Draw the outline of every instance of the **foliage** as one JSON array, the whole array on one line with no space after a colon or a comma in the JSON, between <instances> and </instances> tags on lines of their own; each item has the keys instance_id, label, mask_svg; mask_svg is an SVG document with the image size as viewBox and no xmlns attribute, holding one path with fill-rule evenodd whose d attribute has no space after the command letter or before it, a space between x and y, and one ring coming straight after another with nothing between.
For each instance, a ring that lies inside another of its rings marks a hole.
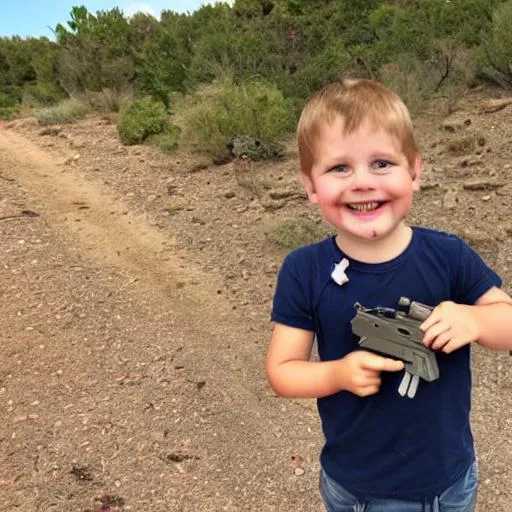
<instances>
[{"instance_id":1,"label":"foliage","mask_svg":"<svg viewBox=\"0 0 512 512\"><path fill-rule=\"evenodd\" d=\"M169 154L174 153L179 147L180 137L181 133L181 129L174 125L170 125L166 132L149 136L144 142L149 145L157 147L164 153Z\"/></svg>"},{"instance_id":2,"label":"foliage","mask_svg":"<svg viewBox=\"0 0 512 512\"><path fill-rule=\"evenodd\" d=\"M346 72L351 69L352 57L346 49L342 40L338 38L329 42L326 46L319 54L312 57L299 67L297 71L291 75L286 75L282 77L278 83L286 96L292 98L303 99L308 97L315 91L330 82L341 79Z\"/></svg>"},{"instance_id":3,"label":"foliage","mask_svg":"<svg viewBox=\"0 0 512 512\"><path fill-rule=\"evenodd\" d=\"M120 111L125 107L129 105L133 99L133 95L130 90L123 91L113 90L115 89L104 88L103 90L98 92L90 91L86 91L84 96L86 101L93 111L99 112L104 114L121 112Z\"/></svg>"},{"instance_id":4,"label":"foliage","mask_svg":"<svg viewBox=\"0 0 512 512\"><path fill-rule=\"evenodd\" d=\"M122 144L128 145L141 144L150 136L169 133L172 127L164 104L154 100L150 97L144 97L133 102L122 112L117 128Z\"/></svg>"},{"instance_id":5,"label":"foliage","mask_svg":"<svg viewBox=\"0 0 512 512\"><path fill-rule=\"evenodd\" d=\"M26 84L23 90L22 102L25 107L42 107L54 105L62 101L66 98L65 92L55 83L51 82L35 81L37 82Z\"/></svg>"},{"instance_id":6,"label":"foliage","mask_svg":"<svg viewBox=\"0 0 512 512\"><path fill-rule=\"evenodd\" d=\"M9 95L4 92L0 92L0 107L6 108L15 107L18 103L16 99Z\"/></svg>"},{"instance_id":7,"label":"foliage","mask_svg":"<svg viewBox=\"0 0 512 512\"><path fill-rule=\"evenodd\" d=\"M7 94L0 91L0 119L8 120L11 119L17 115L19 111L19 105L17 100L11 96L7 95Z\"/></svg>"},{"instance_id":8,"label":"foliage","mask_svg":"<svg viewBox=\"0 0 512 512\"><path fill-rule=\"evenodd\" d=\"M235 32L228 27L226 32L218 31L206 35L197 43L190 67L190 79L194 84L212 81L228 71L236 81L243 81L257 76L268 77L276 74L280 63L276 57L278 54L276 41L272 34L265 33L260 31L251 33L243 32Z\"/></svg>"},{"instance_id":9,"label":"foliage","mask_svg":"<svg viewBox=\"0 0 512 512\"><path fill-rule=\"evenodd\" d=\"M483 71L486 76L497 83L505 87L512 87L512 1L510 0L497 8L494 14L492 28L483 45L481 61L483 65Z\"/></svg>"},{"instance_id":10,"label":"foliage","mask_svg":"<svg viewBox=\"0 0 512 512\"><path fill-rule=\"evenodd\" d=\"M265 230L265 234L267 241L283 249L292 250L298 247L316 242L324 238L328 234L328 230L326 226L317 224L312 221L305 219L288 219L268 225Z\"/></svg>"},{"instance_id":11,"label":"foliage","mask_svg":"<svg viewBox=\"0 0 512 512\"><path fill-rule=\"evenodd\" d=\"M293 129L294 120L287 102L280 91L273 85L254 80L242 83L238 85L231 80L225 80L200 89L195 98L187 98L179 105L175 106L177 116L182 118L186 138L206 152L217 153L224 150L227 143L234 135L241 134L248 135L269 143L275 143L282 137Z\"/></svg>"},{"instance_id":12,"label":"foliage","mask_svg":"<svg viewBox=\"0 0 512 512\"><path fill-rule=\"evenodd\" d=\"M140 13L128 18L118 8L92 13L85 6L71 8L69 21L54 28L55 42L45 38L0 38L0 92L12 99L15 105L3 108L43 107L57 104L63 97L84 98L93 109L102 112L119 112L132 97L150 96L170 109L171 98L179 92L191 109L191 114L183 110L175 117L192 121L185 131L194 126L203 134L195 137L196 143L211 150L220 147L237 131L256 136L269 131L269 137L276 137L290 127L305 99L323 85L344 76L362 76L384 81L401 93L413 110L418 110L434 97L442 96L452 106L463 91L483 78L490 79L504 87L512 87L512 0L354 0L350 2L336 2L332 0L237 0L204 5L193 13L181 14L165 9L159 19Z\"/></svg>"},{"instance_id":13,"label":"foliage","mask_svg":"<svg viewBox=\"0 0 512 512\"><path fill-rule=\"evenodd\" d=\"M67 92L71 95L89 90L100 91L104 88L123 89L134 77L134 62L129 42L130 32L129 24L119 9L115 8L109 11L99 11L94 15L88 12L86 8L82 6L73 8L71 12L71 21L67 22L68 28L60 24L55 29L57 41L61 48L59 63L60 82Z\"/></svg>"},{"instance_id":14,"label":"foliage","mask_svg":"<svg viewBox=\"0 0 512 512\"><path fill-rule=\"evenodd\" d=\"M169 95L171 91L185 92L186 69L189 64L190 58L183 47L180 40L163 28L158 30L151 39L145 43L142 50L136 58L136 76L135 83L139 93L150 95L161 101L167 106L169 105Z\"/></svg>"},{"instance_id":15,"label":"foliage","mask_svg":"<svg viewBox=\"0 0 512 512\"><path fill-rule=\"evenodd\" d=\"M0 107L0 119L3 120L10 120L16 117L20 110L19 106L15 106L17 107Z\"/></svg>"},{"instance_id":16,"label":"foliage","mask_svg":"<svg viewBox=\"0 0 512 512\"><path fill-rule=\"evenodd\" d=\"M78 100L66 100L55 106L35 109L34 116L41 126L42 125L69 124L85 117L89 111L89 108L87 104Z\"/></svg>"}]
</instances>

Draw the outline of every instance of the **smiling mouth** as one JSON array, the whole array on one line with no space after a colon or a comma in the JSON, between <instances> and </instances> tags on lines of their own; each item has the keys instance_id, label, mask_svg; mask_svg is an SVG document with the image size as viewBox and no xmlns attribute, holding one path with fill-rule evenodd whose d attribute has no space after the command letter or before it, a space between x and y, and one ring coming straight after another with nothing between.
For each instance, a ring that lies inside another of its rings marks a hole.
<instances>
[{"instance_id":1,"label":"smiling mouth","mask_svg":"<svg viewBox=\"0 0 512 512\"><path fill-rule=\"evenodd\" d=\"M385 203L381 202L369 202L365 203L351 203L347 204L348 208L355 211L362 212L368 212L373 211L380 207L380 206Z\"/></svg>"}]
</instances>

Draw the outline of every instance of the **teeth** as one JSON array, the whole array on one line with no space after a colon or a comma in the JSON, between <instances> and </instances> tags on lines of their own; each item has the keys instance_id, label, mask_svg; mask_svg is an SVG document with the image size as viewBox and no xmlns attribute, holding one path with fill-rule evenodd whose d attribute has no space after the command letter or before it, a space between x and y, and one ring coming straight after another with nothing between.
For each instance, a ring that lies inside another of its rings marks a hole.
<instances>
[{"instance_id":1,"label":"teeth","mask_svg":"<svg viewBox=\"0 0 512 512\"><path fill-rule=\"evenodd\" d=\"M377 202L371 202L367 203L362 203L350 204L348 205L351 209L362 212L365 212L369 211L374 210L379 207L379 203Z\"/></svg>"}]
</instances>

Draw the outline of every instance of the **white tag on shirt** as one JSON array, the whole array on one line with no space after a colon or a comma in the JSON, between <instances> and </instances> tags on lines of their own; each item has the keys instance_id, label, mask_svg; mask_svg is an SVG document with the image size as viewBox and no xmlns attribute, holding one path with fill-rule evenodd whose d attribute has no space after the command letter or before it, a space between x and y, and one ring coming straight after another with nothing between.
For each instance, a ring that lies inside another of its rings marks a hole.
<instances>
[{"instance_id":1,"label":"white tag on shirt","mask_svg":"<svg viewBox=\"0 0 512 512\"><path fill-rule=\"evenodd\" d=\"M349 265L349 261L344 257L339 263L335 264L334 268L331 274L331 278L340 286L349 281L349 279L345 272Z\"/></svg>"}]
</instances>

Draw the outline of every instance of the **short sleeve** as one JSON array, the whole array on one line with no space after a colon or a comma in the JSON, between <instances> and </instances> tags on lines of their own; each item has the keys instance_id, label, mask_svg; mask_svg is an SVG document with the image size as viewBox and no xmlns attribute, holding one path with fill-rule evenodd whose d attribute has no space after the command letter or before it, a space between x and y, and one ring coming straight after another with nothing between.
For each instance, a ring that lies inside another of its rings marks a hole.
<instances>
[{"instance_id":1,"label":"short sleeve","mask_svg":"<svg viewBox=\"0 0 512 512\"><path fill-rule=\"evenodd\" d=\"M285 260L279 272L274 296L271 316L271 320L289 326L311 331L315 331L315 325L313 313L312 301L307 283L309 274L305 268L300 268L299 262L294 258L292 253Z\"/></svg>"},{"instance_id":2,"label":"short sleeve","mask_svg":"<svg viewBox=\"0 0 512 512\"><path fill-rule=\"evenodd\" d=\"M459 303L472 305L484 294L494 286L501 287L502 281L500 277L491 269L487 265L482 259L478 253L463 241L460 239L460 249L458 261L458 276L456 288L456 296L455 301Z\"/></svg>"}]
</instances>

